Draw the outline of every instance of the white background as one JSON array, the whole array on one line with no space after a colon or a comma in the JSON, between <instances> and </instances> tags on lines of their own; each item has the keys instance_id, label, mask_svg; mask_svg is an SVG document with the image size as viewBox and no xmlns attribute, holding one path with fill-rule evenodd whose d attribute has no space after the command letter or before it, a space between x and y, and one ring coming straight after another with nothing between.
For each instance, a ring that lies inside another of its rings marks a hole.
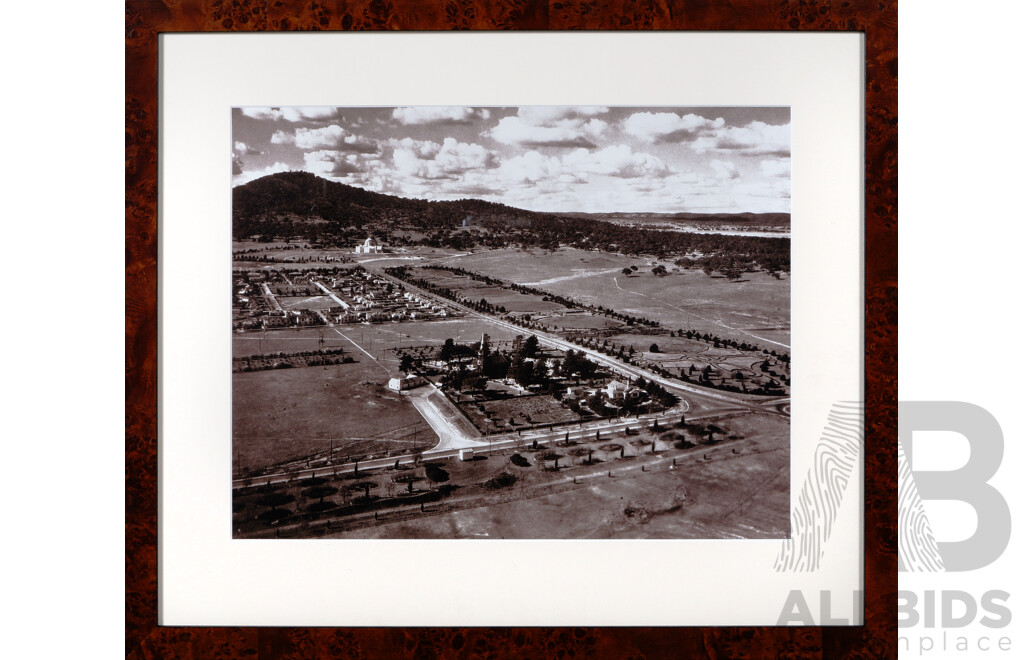
<instances>
[{"instance_id":1,"label":"white background","mask_svg":"<svg viewBox=\"0 0 1024 660\"><path fill-rule=\"evenodd\" d=\"M42 657L113 656L123 650L123 332L123 14L116 2L104 7L65 2L54 12L64 23L45 27L46 37L24 28L0 41L5 69L4 136L5 276L31 274L32 287L7 287L8 308L55 319L22 328L5 315L4 338L32 347L6 355L4 413L5 479L1 481L8 513L5 573L6 628L20 633L9 641L11 657ZM1020 3L903 2L900 8L900 399L959 399L983 405L998 418L1007 437L1007 454L995 484L1008 497L1013 515L1023 515L1020 480L1011 478L1022 468L1018 386L1010 380L1006 362L967 335L977 327L993 338L1014 338L1018 317L1016 289L1022 240L1020 198L1022 136L1019 127L1017 72L1022 62L1018 31L1024 17ZM1016 533L1002 561L982 571L957 576L970 591L1003 588L1024 600L1021 579L1011 558L1020 545ZM91 258L85 270L92 278L90 294L41 299L40 291L66 291L67 278L53 265L82 262L83 251ZM4 13L9 26L38 25L38 9L17 2ZM57 323L55 299L65 320L109 317L109 323ZM1019 643L1021 625L1015 622L1007 632ZM46 245L47 262L40 263L40 250L21 247ZM931 576L932 589L950 588L937 576ZM41 473L52 475L53 488L42 488ZM958 374L947 371L952 364L966 365ZM15 506L31 495L33 507Z\"/></svg>"},{"instance_id":2,"label":"white background","mask_svg":"<svg viewBox=\"0 0 1024 660\"><path fill-rule=\"evenodd\" d=\"M1005 451L1002 467L990 483L1006 497L1015 527L1024 522L1024 450L1019 385L1013 369L1021 319L1020 264L1023 256L1022 159L1024 135L1020 127L1021 87L1017 79L1024 58L1015 28L1024 16L1020 3L946 3L900 4L900 81L899 400L960 400L983 406L998 420L1004 433ZM964 573L900 575L900 588L916 592L961 589L976 597L993 588L1008 591L1013 620L1009 627L994 631L978 625L947 631L951 647L954 636L968 636L973 651L918 655L920 636L932 636L940 649L942 631L920 626L898 632L911 640L911 650L900 658L1024 658L1024 581L1019 563L1022 552L1020 534L1015 528L1003 557L985 569ZM974 514L968 507L943 508L924 503L940 540L956 541L973 534ZM923 441L915 444L915 453L938 469L956 469L967 455L951 445L945 457L940 446L931 451ZM1012 638L1011 651L979 652L975 642L987 635L994 650L999 636Z\"/></svg>"}]
</instances>

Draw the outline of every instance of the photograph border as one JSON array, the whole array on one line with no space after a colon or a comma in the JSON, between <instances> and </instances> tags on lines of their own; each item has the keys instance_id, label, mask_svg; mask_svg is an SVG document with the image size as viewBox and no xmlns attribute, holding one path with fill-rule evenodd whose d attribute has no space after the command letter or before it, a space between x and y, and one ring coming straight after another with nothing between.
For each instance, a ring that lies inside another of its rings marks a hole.
<instances>
[{"instance_id":1,"label":"photograph border","mask_svg":"<svg viewBox=\"0 0 1024 660\"><path fill-rule=\"evenodd\" d=\"M310 657L358 648L367 657L403 657L431 648L431 655L457 656L488 647L503 655L543 657L550 648L586 647L599 657L658 656L668 653L684 657L896 657L896 485L895 481L896 371L896 7L856 1L846 8L800 8L760 1L714 2L691 9L631 11L625 13L609 8L582 13L577 3L526 2L523 7L461 5L461 16L439 1L351 2L338 12L294 2L254 4L244 8L170 8L156 1L129 0L126 9L126 656L187 657L231 657L256 650L261 658L288 655ZM463 28L487 30L498 28L541 30L589 29L726 30L732 31L809 30L860 32L865 35L865 380L864 625L855 627L555 628L239 628L163 627L157 625L157 170L159 62L157 47L159 33L306 30L446 30Z\"/></svg>"}]
</instances>

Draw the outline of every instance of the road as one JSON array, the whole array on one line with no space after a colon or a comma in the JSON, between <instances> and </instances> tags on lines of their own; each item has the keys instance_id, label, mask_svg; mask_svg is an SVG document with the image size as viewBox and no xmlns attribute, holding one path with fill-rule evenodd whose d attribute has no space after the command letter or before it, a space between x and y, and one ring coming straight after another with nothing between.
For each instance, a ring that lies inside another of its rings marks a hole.
<instances>
[{"instance_id":1,"label":"road","mask_svg":"<svg viewBox=\"0 0 1024 660\"><path fill-rule=\"evenodd\" d=\"M678 412L666 413L643 415L634 418L606 419L579 425L575 428L568 426L545 429L535 429L490 436L482 439L473 439L456 435L450 436L453 446L446 448L436 447L423 453L423 459L441 459L458 457L460 449L472 448L478 453L510 450L530 445L535 441L542 445L552 445L565 439L567 433L570 440L581 442L592 440L601 432L610 442L613 433L652 424L656 420L666 429L677 420ZM301 470L260 475L256 477L233 479L233 487L237 488L287 482L310 477L352 473L356 468L367 471L392 467L396 464L409 465L416 463L420 457L407 456L374 458L338 465L325 464ZM687 417L687 422L707 420L749 411L745 410L725 410Z\"/></svg>"},{"instance_id":2,"label":"road","mask_svg":"<svg viewBox=\"0 0 1024 660\"><path fill-rule=\"evenodd\" d=\"M590 359L610 368L615 372L634 379L640 377L656 383L677 394L695 395L749 409L761 409L768 401L754 401L669 379L632 365L628 365L592 349L580 346L554 335L534 329L525 329L515 324L475 310L455 302L442 298L431 292L393 277L374 267L374 273L407 289L414 290L445 305L455 307L467 315L471 315L517 333L535 335L540 343L563 351L572 350L583 353ZM771 403L777 403L778 399L772 399Z\"/></svg>"},{"instance_id":3,"label":"road","mask_svg":"<svg viewBox=\"0 0 1024 660\"><path fill-rule=\"evenodd\" d=\"M459 420L460 414L449 400L432 384L411 391L406 395L427 423L439 437L439 443L428 453L434 453L473 447L486 446L487 442L480 442L458 428L459 424L451 420Z\"/></svg>"},{"instance_id":4,"label":"road","mask_svg":"<svg viewBox=\"0 0 1024 660\"><path fill-rule=\"evenodd\" d=\"M338 303L342 308L346 310L350 309L350 305L341 299L327 287L318 281L313 281L313 284L322 290L326 294L334 301Z\"/></svg>"}]
</instances>

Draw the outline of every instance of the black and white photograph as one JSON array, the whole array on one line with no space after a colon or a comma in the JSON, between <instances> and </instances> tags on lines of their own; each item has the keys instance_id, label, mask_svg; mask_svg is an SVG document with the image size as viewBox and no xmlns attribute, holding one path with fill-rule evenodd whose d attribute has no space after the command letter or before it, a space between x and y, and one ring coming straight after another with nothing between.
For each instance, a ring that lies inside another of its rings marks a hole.
<instances>
[{"instance_id":1,"label":"black and white photograph","mask_svg":"<svg viewBox=\"0 0 1024 660\"><path fill-rule=\"evenodd\" d=\"M791 447L791 115L789 107L457 106L353 107L236 107L231 110L231 445L232 532L235 539L786 539L790 537Z\"/></svg>"}]
</instances>

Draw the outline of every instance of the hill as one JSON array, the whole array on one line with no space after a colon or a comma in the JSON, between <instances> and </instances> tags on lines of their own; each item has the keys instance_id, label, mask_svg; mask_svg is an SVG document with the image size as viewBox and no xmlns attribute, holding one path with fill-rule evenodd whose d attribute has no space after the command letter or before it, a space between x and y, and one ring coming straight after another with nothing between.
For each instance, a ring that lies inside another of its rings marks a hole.
<instances>
[{"instance_id":1,"label":"hill","mask_svg":"<svg viewBox=\"0 0 1024 660\"><path fill-rule=\"evenodd\" d=\"M533 212L483 200L429 201L382 194L327 180L305 172L287 172L266 176L233 189L233 231L235 239L300 237L324 244L349 245L368 230L399 241L468 250L475 246L555 249L562 246L635 254L651 254L663 257L696 257L685 262L688 267L708 266L714 270L759 267L772 272L789 270L789 239L664 231L658 228L624 226L621 217L612 222L589 214L560 214ZM398 229L405 231L401 238L388 234Z\"/></svg>"},{"instance_id":2,"label":"hill","mask_svg":"<svg viewBox=\"0 0 1024 660\"><path fill-rule=\"evenodd\" d=\"M437 202L406 198L374 192L324 179L308 172L283 172L260 178L233 189L233 219L235 237L243 237L265 233L277 234L302 231L278 226L283 222L291 226L304 223L327 224L337 229L363 226L387 220L401 220L425 228L449 227L458 226L466 216L500 219L523 218L539 214L477 199Z\"/></svg>"}]
</instances>

